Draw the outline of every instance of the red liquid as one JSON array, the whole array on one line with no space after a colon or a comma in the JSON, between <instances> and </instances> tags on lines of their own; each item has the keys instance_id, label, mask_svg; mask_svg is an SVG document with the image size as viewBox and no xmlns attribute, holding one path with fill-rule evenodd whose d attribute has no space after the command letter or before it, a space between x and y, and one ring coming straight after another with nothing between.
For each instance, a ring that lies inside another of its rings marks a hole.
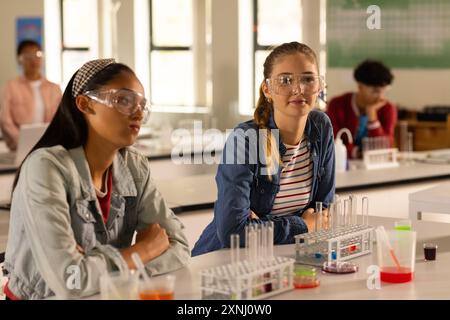
<instances>
[{"instance_id":1,"label":"red liquid","mask_svg":"<svg viewBox=\"0 0 450 320\"><path fill-rule=\"evenodd\" d=\"M166 292L148 291L144 291L139 293L140 300L173 300L174 298L174 293L172 292Z\"/></svg>"},{"instance_id":2,"label":"red liquid","mask_svg":"<svg viewBox=\"0 0 450 320\"><path fill-rule=\"evenodd\" d=\"M294 286L296 289L300 289L313 288L317 287L321 284L320 283L318 280L314 280L314 281L307 283L296 283L294 280Z\"/></svg>"},{"instance_id":3,"label":"red liquid","mask_svg":"<svg viewBox=\"0 0 450 320\"><path fill-rule=\"evenodd\" d=\"M381 281L386 282L395 283L399 283L408 282L412 280L414 275L410 268L402 267L398 268L394 267L382 267L381 270L380 274L381 278Z\"/></svg>"}]
</instances>

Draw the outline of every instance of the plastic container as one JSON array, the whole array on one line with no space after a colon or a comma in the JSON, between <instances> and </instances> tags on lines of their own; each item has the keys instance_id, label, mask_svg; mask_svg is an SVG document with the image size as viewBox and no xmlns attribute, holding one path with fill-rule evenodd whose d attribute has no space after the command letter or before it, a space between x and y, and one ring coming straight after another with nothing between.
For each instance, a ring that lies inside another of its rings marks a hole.
<instances>
[{"instance_id":1,"label":"plastic container","mask_svg":"<svg viewBox=\"0 0 450 320\"><path fill-rule=\"evenodd\" d=\"M320 281L318 279L317 274L317 270L315 267L303 265L297 265L294 269L294 287L298 289L314 288L319 286L320 285Z\"/></svg>"},{"instance_id":2,"label":"plastic container","mask_svg":"<svg viewBox=\"0 0 450 320\"><path fill-rule=\"evenodd\" d=\"M172 275L163 275L159 276L150 278L148 282L142 280L139 285L139 298L142 300L174 300L174 289L176 276Z\"/></svg>"},{"instance_id":3,"label":"plastic container","mask_svg":"<svg viewBox=\"0 0 450 320\"><path fill-rule=\"evenodd\" d=\"M352 143L352 135L349 129L345 128L341 128L343 129L340 129L336 136L335 143L335 166L336 172L343 172L347 170L347 149L343 142L340 136L344 133L346 133L349 139L350 143Z\"/></svg>"},{"instance_id":4,"label":"plastic container","mask_svg":"<svg viewBox=\"0 0 450 320\"><path fill-rule=\"evenodd\" d=\"M407 219L404 220L396 221L394 227L396 230L411 231L412 229L411 220Z\"/></svg>"},{"instance_id":5,"label":"plastic container","mask_svg":"<svg viewBox=\"0 0 450 320\"><path fill-rule=\"evenodd\" d=\"M137 274L123 273L118 271L104 274L100 277L100 291L102 300L133 300L138 298L138 279Z\"/></svg>"},{"instance_id":6,"label":"plastic container","mask_svg":"<svg viewBox=\"0 0 450 320\"><path fill-rule=\"evenodd\" d=\"M394 230L380 231L382 229L376 228L377 242L377 248L378 264L380 267L380 277L382 282L398 283L413 281L414 275L416 244L416 232L412 231L398 230Z\"/></svg>"}]
</instances>

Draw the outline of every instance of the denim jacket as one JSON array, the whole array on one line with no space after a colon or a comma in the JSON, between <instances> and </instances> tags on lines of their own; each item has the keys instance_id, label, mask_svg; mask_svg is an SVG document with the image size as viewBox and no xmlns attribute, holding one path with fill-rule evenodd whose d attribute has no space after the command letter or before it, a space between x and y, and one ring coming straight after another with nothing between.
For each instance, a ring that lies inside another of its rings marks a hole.
<instances>
[{"instance_id":1,"label":"denim jacket","mask_svg":"<svg viewBox=\"0 0 450 320\"><path fill-rule=\"evenodd\" d=\"M19 299L42 299L55 294L57 298L65 299L91 295L99 292L99 278L103 273L115 271L124 272L128 270L127 265L118 249L130 247L135 231L143 229L151 223L159 223L166 231L169 237L170 247L163 254L146 264L147 271L152 275L172 271L182 267L188 262L190 255L187 239L183 233L183 225L165 203L150 177L150 171L147 159L132 148L124 148L117 153L112 166L113 183L109 216L105 225L91 178L83 147L67 150L61 146L37 149L26 160L23 164L18 182L13 194L8 240L4 267L9 273L8 288ZM76 245L81 246L85 253L81 253L77 250Z\"/></svg>"},{"instance_id":2,"label":"denim jacket","mask_svg":"<svg viewBox=\"0 0 450 320\"><path fill-rule=\"evenodd\" d=\"M250 129L257 130L256 123L252 120L240 124L228 138L224 148L222 159L216 175L216 181L218 192L218 198L215 203L213 220L205 229L196 244L192 252L193 256L202 254L230 246L230 234L240 234L241 246L244 245L244 234L245 226L251 222L274 221L274 244L286 244L294 242L294 236L308 231L305 223L301 217L303 211L299 211L287 216L270 215L277 194L280 188L279 182L282 169L279 165L278 172L270 176L261 173L265 166L258 156L254 164L250 161L240 164L236 161L231 163L226 157L230 154L228 148L236 146L236 137L246 140L245 147L238 145L234 152L234 160L238 159L237 152L244 152L247 160L252 158L250 150L252 146L247 133ZM335 164L333 131L330 120L326 114L320 111L310 111L305 128L305 134L313 163L313 177L312 188L309 201L305 208L315 208L315 201L322 201L324 208L328 207L334 196L335 188ZM286 148L280 139L277 140L280 156L286 154ZM271 129L278 129L272 115L267 126ZM259 220L250 219L250 210L258 214Z\"/></svg>"}]
</instances>

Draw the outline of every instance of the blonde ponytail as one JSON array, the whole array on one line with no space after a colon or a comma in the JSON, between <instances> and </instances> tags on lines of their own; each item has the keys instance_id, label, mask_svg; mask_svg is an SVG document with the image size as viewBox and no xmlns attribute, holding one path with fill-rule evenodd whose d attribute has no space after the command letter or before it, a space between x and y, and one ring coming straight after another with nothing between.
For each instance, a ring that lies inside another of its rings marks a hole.
<instances>
[{"instance_id":1,"label":"blonde ponytail","mask_svg":"<svg viewBox=\"0 0 450 320\"><path fill-rule=\"evenodd\" d=\"M273 109L271 101L265 98L261 84L260 90L260 94L254 114L254 120L259 129L263 129L263 139L267 142L263 146L267 168L269 180L271 179L271 175L277 173L276 170L281 163L281 160L278 147L277 148L278 144L268 125L269 120Z\"/></svg>"}]
</instances>

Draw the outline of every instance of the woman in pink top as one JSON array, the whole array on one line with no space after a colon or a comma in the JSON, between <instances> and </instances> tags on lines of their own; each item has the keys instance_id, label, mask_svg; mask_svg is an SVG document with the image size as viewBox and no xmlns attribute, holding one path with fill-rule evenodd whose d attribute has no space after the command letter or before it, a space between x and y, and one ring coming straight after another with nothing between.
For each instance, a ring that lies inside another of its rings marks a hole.
<instances>
[{"instance_id":1,"label":"woman in pink top","mask_svg":"<svg viewBox=\"0 0 450 320\"><path fill-rule=\"evenodd\" d=\"M58 85L49 81L42 76L41 71L43 54L41 50L41 46L36 42L31 40L24 40L19 45L17 51L18 60L23 69L23 76L17 78L9 81L6 85L2 93L0 103L0 125L4 139L9 149L15 150L17 147L20 125L25 124L47 122L49 123L55 113L62 96L61 90Z\"/></svg>"}]
</instances>

